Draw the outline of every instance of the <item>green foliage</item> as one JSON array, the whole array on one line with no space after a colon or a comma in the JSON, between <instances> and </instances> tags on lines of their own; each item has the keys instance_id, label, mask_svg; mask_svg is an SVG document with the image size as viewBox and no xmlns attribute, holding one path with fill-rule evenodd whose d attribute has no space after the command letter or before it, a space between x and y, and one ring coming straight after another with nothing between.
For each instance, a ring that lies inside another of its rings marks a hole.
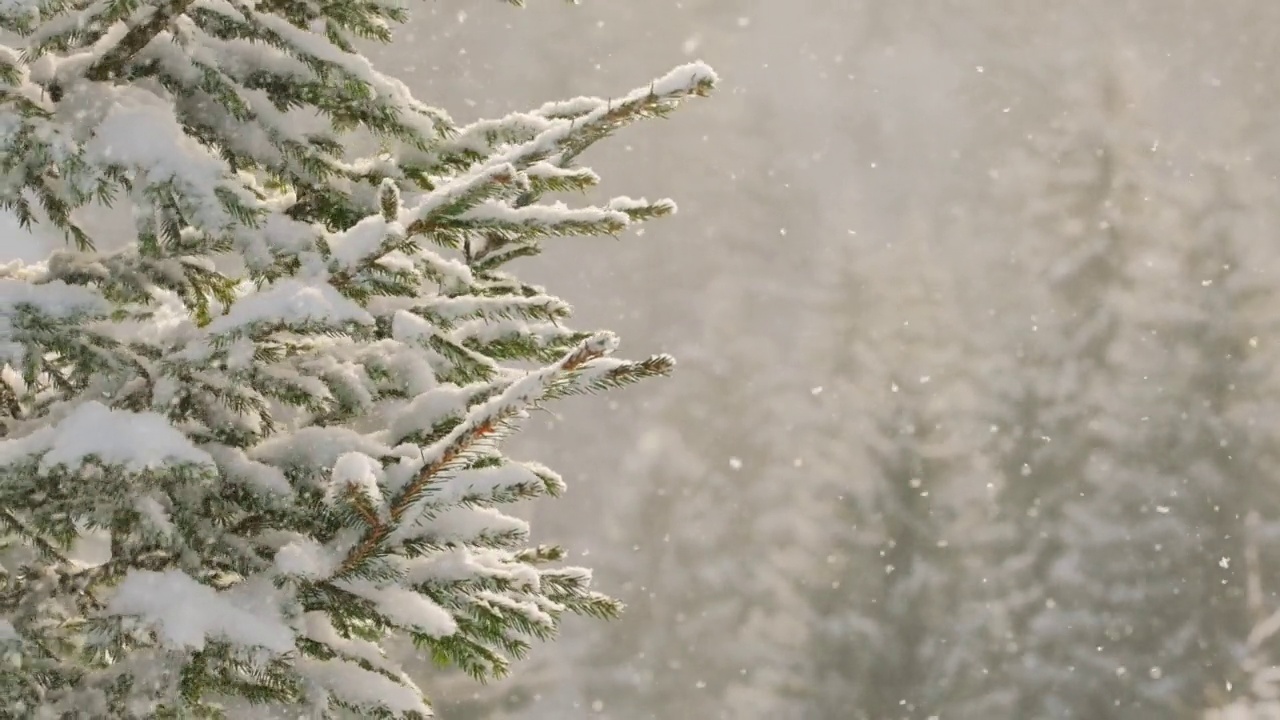
<instances>
[{"instance_id":1,"label":"green foliage","mask_svg":"<svg viewBox=\"0 0 1280 720\"><path fill-rule=\"evenodd\" d=\"M0 190L0 208L59 229L75 244L41 264L0 269L0 432L0 705L20 714L53 713L68 717L249 717L279 706L332 718L345 709L365 717L416 718L431 712L425 693L382 653L388 641L408 639L426 656L482 680L505 675L535 642L553 637L564 614L615 618L621 604L591 589L590 571L561 565L563 549L528 545L528 527L499 508L564 491L562 478L540 465L511 460L498 447L528 413L550 399L617 388L671 372L673 359L615 360L612 334L568 329L569 305L508 273L509 262L539 253L549 237L621 234L630 224L671 214L674 204L619 198L601 207L570 208L546 196L594 188L600 178L573 163L588 147L637 120L667 115L680 101L710 92L715 76L703 65L688 66L617 101L581 99L464 127L416 99L353 52L355 39L386 41L405 10L382 0L307 3L73 2L12 3L0 12L0 26L22 38L19 49L0 48L0 168L13 182ZM130 242L84 222L82 211L111 206L130 210L135 228ZM353 159L347 149L356 133L378 139L377 155Z\"/></svg>"}]
</instances>

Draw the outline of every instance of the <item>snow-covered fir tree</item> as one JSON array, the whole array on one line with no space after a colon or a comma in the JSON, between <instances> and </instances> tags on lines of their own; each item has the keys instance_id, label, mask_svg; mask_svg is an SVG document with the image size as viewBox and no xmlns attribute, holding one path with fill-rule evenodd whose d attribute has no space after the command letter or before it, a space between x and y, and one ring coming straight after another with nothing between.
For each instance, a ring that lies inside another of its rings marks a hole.
<instances>
[{"instance_id":1,"label":"snow-covered fir tree","mask_svg":"<svg viewBox=\"0 0 1280 720\"><path fill-rule=\"evenodd\" d=\"M383 652L389 640L412 640L424 655L482 678L500 675L537 640L551 636L565 613L612 617L620 605L590 588L590 571L560 565L560 548L529 544L527 524L501 511L507 503L562 492L564 482L547 467L505 457L499 445L530 411L555 398L618 387L671 369L664 354L634 362L614 358L615 336L566 328L567 303L509 274L507 262L536 254L550 235L615 235L631 223L672 213L674 204L621 197L599 206L571 207L546 196L593 187L599 178L576 162L589 146L636 120L667 114L683 99L709 93L716 76L696 62L614 99L578 98L460 127L356 52L356 41L386 40L407 11L398 2L312 2L18 0L0 6L0 24L12 44L0 48L0 204L21 219L61 230L69 246L37 264L13 263L0 270L0 433L0 707L23 717L252 717L275 709L327 717L346 709L367 717L422 717L432 714L426 689ZM110 204L133 220L125 238L83 221L83 211ZM378 152L359 157L346 149L362 143Z\"/></svg>"},{"instance_id":2,"label":"snow-covered fir tree","mask_svg":"<svg viewBox=\"0 0 1280 720\"><path fill-rule=\"evenodd\" d=\"M1097 642L1096 664L1114 678L1112 696L1126 718L1162 718L1222 704L1250 684L1237 666L1253 626L1276 609L1275 557L1280 493L1272 475L1277 460L1271 434L1280 416L1280 392L1274 370L1280 358L1267 339L1276 336L1279 274L1269 242L1275 230L1267 184L1244 163L1223 165L1191 157L1184 165L1175 193L1161 194L1173 222L1159 223L1159 241L1143 248L1130 272L1129 290L1120 298L1126 328L1112 352L1121 375L1106 403L1103 430L1113 440L1076 518L1073 548L1089 580L1075 589L1091 613L1075 625L1076 632Z\"/></svg>"},{"instance_id":3,"label":"snow-covered fir tree","mask_svg":"<svg viewBox=\"0 0 1280 720\"><path fill-rule=\"evenodd\" d=\"M991 362L992 457L998 476L992 528L979 541L985 587L964 617L980 619L997 632L984 661L989 680L954 706L960 717L1133 718L1198 717L1206 707L1222 707L1250 683L1237 661L1248 645L1249 626L1274 609L1275 491L1269 478L1274 459L1266 436L1280 414L1274 371L1278 359L1263 340L1275 334L1276 270L1267 242L1273 222L1265 183L1242 164L1213 164L1140 125L1115 79L1102 84L1101 102L1076 103L1076 120L1039 139L1054 143L1009 178L1027 193L1015 276L1028 278L1027 314L1014 319L1023 326L1014 349Z\"/></svg>"},{"instance_id":4,"label":"snow-covered fir tree","mask_svg":"<svg viewBox=\"0 0 1280 720\"><path fill-rule=\"evenodd\" d=\"M810 653L814 656L814 706L824 717L877 718L928 718L942 713L952 684L954 621L950 608L960 587L959 523L967 513L976 438L966 425L973 414L963 365L964 329L931 221L917 215L885 249L850 246L840 261L830 258L815 272L827 286L828 307L816 314L814 342L825 346L823 379L812 429L814 447L807 457L805 482L821 486L833 510L822 518L820 548L828 566L822 583L811 591Z\"/></svg>"},{"instance_id":5,"label":"snow-covered fir tree","mask_svg":"<svg viewBox=\"0 0 1280 720\"><path fill-rule=\"evenodd\" d=\"M1015 268L1027 293L1023 313L1003 333L1017 340L1015 346L988 361L986 389L991 439L988 453L995 477L995 511L990 526L977 542L985 548L984 599L971 606L994 635L985 662L987 682L958 705L965 717L1124 718L1123 711L1113 705L1115 670L1097 664L1098 642L1080 631L1080 623L1090 621L1092 608L1079 589L1091 581L1089 567L1078 564L1072 542L1078 539L1080 505L1093 479L1104 483L1108 468L1096 464L1117 441L1100 424L1117 377L1111 352L1122 326L1119 304L1135 249L1158 241L1151 217L1163 179L1160 155L1153 151L1154 141L1130 116L1129 103L1119 83L1109 76L1074 99L1072 113L1037 135L1023 156L1002 171L1017 234Z\"/></svg>"}]
</instances>

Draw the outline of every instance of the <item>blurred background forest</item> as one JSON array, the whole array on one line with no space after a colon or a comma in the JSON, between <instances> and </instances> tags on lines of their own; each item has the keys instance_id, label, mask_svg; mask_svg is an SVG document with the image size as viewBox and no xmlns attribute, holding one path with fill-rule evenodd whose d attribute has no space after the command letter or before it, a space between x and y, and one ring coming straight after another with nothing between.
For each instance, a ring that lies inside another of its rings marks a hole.
<instances>
[{"instance_id":1,"label":"blurred background forest","mask_svg":"<svg viewBox=\"0 0 1280 720\"><path fill-rule=\"evenodd\" d=\"M1258 1L1062 0L975 2L960 0L589 0L578 7L542 0L519 12L494 1L434 0L374 60L462 121L536 106L552 98L618 94L691 58L710 62L724 79L716 98L628 131L583 159L604 177L604 193L674 197L681 214L621 241L565 242L526 271L578 307L578 326L617 329L633 354L669 351L682 362L675 376L608 399L584 399L538 421L516 451L566 472L568 497L527 508L542 539L565 543L630 610L620 623L575 622L505 682L478 690L467 681L444 685L444 718L770 719L1068 718L1086 720L1270 717L1268 672L1280 650L1273 613L1280 609L1280 444L1280 294L1277 190L1280 4Z\"/></svg>"},{"instance_id":2,"label":"blurred background forest","mask_svg":"<svg viewBox=\"0 0 1280 720\"><path fill-rule=\"evenodd\" d=\"M565 544L629 610L620 622L574 621L504 681L481 687L451 675L430 680L446 720L911 719L1274 720L1280 642L1280 206L1275 195L1280 164L1280 4L1266 0L586 0L579 6L535 0L524 10L480 0L420 1L393 45L369 49L375 63L463 122L579 95L618 95L692 58L708 61L723 78L717 96L603 142L583 160L604 178L603 193L675 198L681 213L620 240L567 241L527 264L526 275L576 306L578 327L618 330L632 356L669 351L682 363L673 377L605 398L574 400L539 418L511 451L564 472L568 496L525 508L540 539Z\"/></svg>"}]
</instances>

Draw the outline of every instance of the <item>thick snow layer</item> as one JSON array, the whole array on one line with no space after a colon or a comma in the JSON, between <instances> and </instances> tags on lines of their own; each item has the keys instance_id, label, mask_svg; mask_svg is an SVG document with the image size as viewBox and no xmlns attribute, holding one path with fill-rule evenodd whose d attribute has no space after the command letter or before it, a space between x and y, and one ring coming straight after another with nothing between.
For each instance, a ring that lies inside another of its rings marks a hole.
<instances>
[{"instance_id":1,"label":"thick snow layer","mask_svg":"<svg viewBox=\"0 0 1280 720\"><path fill-rule=\"evenodd\" d=\"M661 78L655 80L650 90L654 95L667 95L692 87L705 80L714 83L718 81L718 76L710 66L703 62L697 61L674 68Z\"/></svg>"},{"instance_id":2,"label":"thick snow layer","mask_svg":"<svg viewBox=\"0 0 1280 720\"><path fill-rule=\"evenodd\" d=\"M401 439L415 432L428 431L448 416L463 416L467 409L467 400L471 397L472 391L450 384L439 386L419 395L404 406L390 422L389 431L392 438Z\"/></svg>"},{"instance_id":3,"label":"thick snow layer","mask_svg":"<svg viewBox=\"0 0 1280 720\"><path fill-rule=\"evenodd\" d=\"M108 604L107 613L114 615L138 616L145 622L155 626L163 642L174 649L202 649L208 637L220 637L245 646L261 647L280 654L294 650L294 633L270 607L246 608L244 598L233 597L229 592L221 593L196 581L181 571L171 570L160 572L134 570L127 575Z\"/></svg>"},{"instance_id":4,"label":"thick snow layer","mask_svg":"<svg viewBox=\"0 0 1280 720\"><path fill-rule=\"evenodd\" d=\"M311 426L290 433L276 435L249 450L249 457L262 462L280 466L295 465L314 468L332 467L343 454L349 452L359 452L376 458L391 454L391 448L353 430L343 427L319 427Z\"/></svg>"},{"instance_id":5,"label":"thick snow layer","mask_svg":"<svg viewBox=\"0 0 1280 720\"><path fill-rule=\"evenodd\" d=\"M22 359L25 350L22 345L14 341L14 330L13 321L17 306L27 304L47 316L55 318L67 318L78 314L99 315L109 311L109 305L99 294L87 288L69 285L61 281L56 281L37 285L18 278L0 278L0 360L16 364Z\"/></svg>"},{"instance_id":6,"label":"thick snow layer","mask_svg":"<svg viewBox=\"0 0 1280 720\"><path fill-rule=\"evenodd\" d=\"M287 544L278 551L274 559L276 567L283 573L315 580L329 578L341 563L341 558L319 543L309 538L300 538Z\"/></svg>"},{"instance_id":7,"label":"thick snow layer","mask_svg":"<svg viewBox=\"0 0 1280 720\"><path fill-rule=\"evenodd\" d=\"M303 633L307 638L324 644L336 651L351 657L367 661L373 666L392 673L399 672L398 667L386 658L383 650L377 644L355 637L345 637L336 630L328 614L316 610L303 614Z\"/></svg>"},{"instance_id":8,"label":"thick snow layer","mask_svg":"<svg viewBox=\"0 0 1280 720\"><path fill-rule=\"evenodd\" d=\"M299 670L309 679L330 693L357 707L379 708L384 707L399 713L415 712L430 717L432 712L424 703L419 691L406 682L398 683L383 675L366 670L353 663L339 659L325 660L301 658L298 663Z\"/></svg>"},{"instance_id":9,"label":"thick snow layer","mask_svg":"<svg viewBox=\"0 0 1280 720\"><path fill-rule=\"evenodd\" d=\"M234 303L228 313L215 319L208 327L210 333L223 333L258 322L277 322L296 323L308 321L319 321L337 324L348 322L370 323L373 319L371 315L354 302L344 297L328 283L306 283L292 279L284 279L261 291L250 294Z\"/></svg>"},{"instance_id":10,"label":"thick snow layer","mask_svg":"<svg viewBox=\"0 0 1280 720\"><path fill-rule=\"evenodd\" d=\"M405 233L404 228L398 223L389 223L379 215L370 215L347 230L339 233L328 240L334 258L345 266L353 266L362 260L374 255L388 237L403 237Z\"/></svg>"},{"instance_id":11,"label":"thick snow layer","mask_svg":"<svg viewBox=\"0 0 1280 720\"><path fill-rule=\"evenodd\" d=\"M46 469L61 464L74 467L90 456L96 456L107 465L121 465L134 471L163 466L173 462L212 465L213 461L209 455L196 447L161 415L150 412L137 413L111 409L93 400L79 406L55 425L43 427L27 436L0 441L0 466L21 463L36 454L42 454L41 467Z\"/></svg>"},{"instance_id":12,"label":"thick snow layer","mask_svg":"<svg viewBox=\"0 0 1280 720\"><path fill-rule=\"evenodd\" d=\"M364 580L351 580L340 583L343 588L374 603L378 611L394 622L433 637L444 637L454 634L458 628L453 616L426 596L414 590L394 585L379 586Z\"/></svg>"},{"instance_id":13,"label":"thick snow layer","mask_svg":"<svg viewBox=\"0 0 1280 720\"><path fill-rule=\"evenodd\" d=\"M252 460L240 449L224 446L210 446L205 448L215 460L224 473L229 477L244 481L269 494L292 495L292 489L284 472L274 466Z\"/></svg>"},{"instance_id":14,"label":"thick snow layer","mask_svg":"<svg viewBox=\"0 0 1280 720\"><path fill-rule=\"evenodd\" d=\"M212 188L218 185L225 171L223 162L185 132L180 122L175 116L171 103L148 90L116 86L104 106L109 108L96 129L88 148L91 157L103 163L116 163L147 168L153 182L180 177L195 187Z\"/></svg>"},{"instance_id":15,"label":"thick snow layer","mask_svg":"<svg viewBox=\"0 0 1280 720\"><path fill-rule=\"evenodd\" d=\"M531 528L527 521L504 513L492 507L472 507L453 506L438 510L430 523L417 528L402 526L400 529L406 537L428 533L431 538L439 542L452 542L475 543L486 537L508 536L522 539L527 538Z\"/></svg>"},{"instance_id":16,"label":"thick snow layer","mask_svg":"<svg viewBox=\"0 0 1280 720\"><path fill-rule=\"evenodd\" d=\"M377 460L363 453L357 452L348 452L339 457L333 467L330 486L326 490L326 499L332 501L343 494L348 486L354 486L381 509L383 499L380 484L382 469Z\"/></svg>"},{"instance_id":17,"label":"thick snow layer","mask_svg":"<svg viewBox=\"0 0 1280 720\"><path fill-rule=\"evenodd\" d=\"M52 317L63 318L80 313L92 314L97 313L106 313L110 308L109 304L97 293L87 287L68 285L60 280L36 285L22 279L0 278L0 315L9 315L15 306L24 304L33 306L43 313Z\"/></svg>"}]
</instances>

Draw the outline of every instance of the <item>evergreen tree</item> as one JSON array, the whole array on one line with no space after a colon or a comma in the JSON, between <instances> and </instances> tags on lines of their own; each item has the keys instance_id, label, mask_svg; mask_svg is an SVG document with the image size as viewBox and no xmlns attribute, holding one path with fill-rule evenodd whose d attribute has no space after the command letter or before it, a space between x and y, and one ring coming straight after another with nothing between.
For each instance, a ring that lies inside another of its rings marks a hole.
<instances>
[{"instance_id":1,"label":"evergreen tree","mask_svg":"<svg viewBox=\"0 0 1280 720\"><path fill-rule=\"evenodd\" d=\"M982 664L988 677L953 707L959 717L1110 718L1196 718L1208 707L1220 707L1249 683L1237 661L1247 646L1248 627L1274 608L1275 496L1269 470L1275 463L1266 434L1280 412L1274 378L1275 358L1264 339L1275 334L1275 266L1265 240L1271 236L1264 182L1242 167L1217 165L1182 150L1132 120L1132 104L1113 78L1102 86L1101 102L1075 102L1071 118L1037 139L1044 150L1001 173L1015 187L1021 208L1013 213L1024 229L1009 279L1026 287L1022 313L996 332L1016 340L1009 352L993 354L988 364L992 459L998 480L992 522L977 544L982 586L962 624L995 630Z\"/></svg>"},{"instance_id":2,"label":"evergreen tree","mask_svg":"<svg viewBox=\"0 0 1280 720\"><path fill-rule=\"evenodd\" d=\"M863 248L861 261L827 262L828 297L834 306L819 314L829 325L814 329L827 345L817 426L812 430L819 440L807 463L808 481L821 485L835 511L821 521L823 556L828 560L830 580L812 591L814 703L824 717L880 719L926 718L944 714L954 668L947 665L955 632L949 608L959 587L961 525L973 480L975 439L965 426L972 411L964 369L959 363L965 344L954 295L940 264L939 243L929 224L916 217L893 247L878 254Z\"/></svg>"},{"instance_id":3,"label":"evergreen tree","mask_svg":"<svg viewBox=\"0 0 1280 720\"><path fill-rule=\"evenodd\" d=\"M0 203L23 221L57 227L73 246L36 265L6 265L0 278L3 434L0 444L0 615L0 707L24 717L250 717L273 707L328 717L347 709L368 717L424 717L432 712L426 693L383 650L390 640L412 640L427 656L480 678L499 676L566 613L613 617L619 603L590 589L590 571L557 565L562 549L528 544L528 526L499 509L517 500L559 494L564 482L546 467L505 457L498 446L530 411L553 399L625 385L671 369L667 355L636 362L613 359L614 336L566 329L567 304L506 272L508 261L537 254L547 236L616 234L629 224L671 213L673 203L618 198L602 206L571 208L546 195L594 187L599 178L575 162L587 147L639 119L664 115L683 99L709 92L716 78L704 64L687 65L619 99L579 98L459 128L355 51L356 40L386 40L406 11L394 2L287 3L18 0L0 7L0 25L17 43L0 49ZM107 204L129 211L134 230L122 239L81 221L82 211ZM345 148L372 136L378 154L359 158Z\"/></svg>"},{"instance_id":4,"label":"evergreen tree","mask_svg":"<svg viewBox=\"0 0 1280 720\"><path fill-rule=\"evenodd\" d=\"M1072 545L1090 530L1080 524L1081 503L1094 479L1104 484L1110 468L1098 464L1119 442L1102 423L1118 377L1111 352L1124 323L1119 303L1136 251L1158 241L1161 228L1153 221L1164 179L1152 137L1129 117L1129 99L1111 75L1093 97L1075 98L1073 113L1036 137L1027 155L1004 170L1004 178L1014 189L1012 212L1021 228L1017 268L1028 291L1023 315L1005 330L1017 346L989 363L985 393L990 399L991 444L988 451L996 477L995 509L990 526L981 541L988 571L981 579L985 590L973 609L995 635L985 662L987 681L962 704L969 717L1069 718L1099 720L1127 715L1113 705L1115 670L1097 662L1098 642L1081 629L1093 620L1092 600L1081 595L1081 587L1095 581Z\"/></svg>"},{"instance_id":5,"label":"evergreen tree","mask_svg":"<svg viewBox=\"0 0 1280 720\"><path fill-rule=\"evenodd\" d=\"M1098 639L1097 662L1115 679L1113 696L1128 718L1190 717L1230 699L1233 687L1247 687L1238 667L1252 626L1276 608L1274 573L1280 497L1271 474L1277 460L1270 434L1280 416L1280 391L1273 372L1279 358L1268 341L1277 332L1277 269L1271 249L1265 185L1244 166L1227 166L1195 160L1169 210L1176 220L1136 261L1122 307L1129 330L1119 338L1113 355L1126 374L1110 394L1104 431L1115 439L1115 450L1102 458L1106 474L1095 479L1078 520L1076 544L1080 562L1090 568L1090 582L1077 588L1089 605L1093 624L1079 623L1076 630Z\"/></svg>"}]
</instances>

